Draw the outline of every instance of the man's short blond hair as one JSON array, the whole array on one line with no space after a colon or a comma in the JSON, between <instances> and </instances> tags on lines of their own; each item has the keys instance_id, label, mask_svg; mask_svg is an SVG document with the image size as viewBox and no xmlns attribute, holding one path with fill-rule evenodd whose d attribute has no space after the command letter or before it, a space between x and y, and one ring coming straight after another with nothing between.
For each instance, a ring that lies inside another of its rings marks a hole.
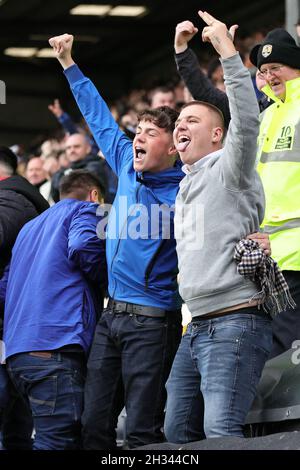
<instances>
[{"instance_id":1,"label":"man's short blond hair","mask_svg":"<svg viewBox=\"0 0 300 470\"><path fill-rule=\"evenodd\" d=\"M222 129L224 134L226 129L225 126L224 117L222 111L218 108L212 104L207 102L197 100L193 100L183 105L181 109L182 110L190 106L195 105L202 105L214 113L218 120L218 124Z\"/></svg>"}]
</instances>

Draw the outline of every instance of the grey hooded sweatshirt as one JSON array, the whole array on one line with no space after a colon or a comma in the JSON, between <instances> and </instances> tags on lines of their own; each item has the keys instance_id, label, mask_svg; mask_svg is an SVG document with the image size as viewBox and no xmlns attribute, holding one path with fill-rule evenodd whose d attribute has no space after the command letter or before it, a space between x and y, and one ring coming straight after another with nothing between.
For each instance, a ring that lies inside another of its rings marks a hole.
<instances>
[{"instance_id":1,"label":"grey hooded sweatshirt","mask_svg":"<svg viewBox=\"0 0 300 470\"><path fill-rule=\"evenodd\" d=\"M259 110L249 71L243 65L240 57L237 53L235 56L222 60L226 89L230 105L231 120L224 148L207 156L190 166L183 166L186 175L181 182L175 208L175 232L179 265L179 292L194 317L250 301L258 292L258 287L251 281L238 274L237 265L233 258L235 244L248 234L258 231L264 215L264 193L260 179L255 169L259 123Z\"/></svg>"}]
</instances>

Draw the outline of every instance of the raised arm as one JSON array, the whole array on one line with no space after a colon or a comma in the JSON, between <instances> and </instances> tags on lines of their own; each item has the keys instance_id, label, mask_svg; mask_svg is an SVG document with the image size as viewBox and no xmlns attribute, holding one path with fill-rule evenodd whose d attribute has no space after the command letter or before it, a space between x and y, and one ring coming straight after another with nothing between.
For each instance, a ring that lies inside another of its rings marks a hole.
<instances>
[{"instance_id":1,"label":"raised arm","mask_svg":"<svg viewBox=\"0 0 300 470\"><path fill-rule=\"evenodd\" d=\"M49 44L53 47L56 56L63 68L70 85L72 92L79 107L91 131L98 146L102 151L108 163L118 176L124 165L130 160L132 160L132 143L120 129L111 114L106 104L91 81L85 77L73 60L71 53L74 36L67 34L54 37L49 40Z\"/></svg>"},{"instance_id":2,"label":"raised arm","mask_svg":"<svg viewBox=\"0 0 300 470\"><path fill-rule=\"evenodd\" d=\"M48 105L48 108L56 118L61 125L67 133L71 135L80 131L80 127L78 127L69 114L62 109L59 99L55 99L53 104ZM93 137L89 136L92 149L92 154L94 155L98 154L99 150L100 150Z\"/></svg>"},{"instance_id":3,"label":"raised arm","mask_svg":"<svg viewBox=\"0 0 300 470\"><path fill-rule=\"evenodd\" d=\"M210 15L206 12L199 11L199 16L207 23L202 32L202 40L211 43L220 56L224 72L226 88L230 106L231 120L222 157L219 161L223 168L224 182L225 186L229 189L239 190L251 185L253 173L255 166L257 147L257 138L259 130L259 110L254 90L249 72L243 64L234 46L231 33L227 29L226 25Z\"/></svg>"},{"instance_id":4,"label":"raised arm","mask_svg":"<svg viewBox=\"0 0 300 470\"><path fill-rule=\"evenodd\" d=\"M65 112L62 108L59 100L55 99L53 103L48 105L49 110L54 116L62 126L67 133L72 134L79 132L77 127L68 113Z\"/></svg>"},{"instance_id":5,"label":"raised arm","mask_svg":"<svg viewBox=\"0 0 300 470\"><path fill-rule=\"evenodd\" d=\"M193 97L196 100L207 102L216 106L222 111L226 127L228 128L230 120L230 115L228 99L227 95L223 91L219 90L213 85L211 81L201 69L196 55L188 46L189 42L199 30L189 21L183 21L176 26L174 42L175 56L176 65L179 73ZM236 31L237 25L231 27L232 35Z\"/></svg>"}]
</instances>

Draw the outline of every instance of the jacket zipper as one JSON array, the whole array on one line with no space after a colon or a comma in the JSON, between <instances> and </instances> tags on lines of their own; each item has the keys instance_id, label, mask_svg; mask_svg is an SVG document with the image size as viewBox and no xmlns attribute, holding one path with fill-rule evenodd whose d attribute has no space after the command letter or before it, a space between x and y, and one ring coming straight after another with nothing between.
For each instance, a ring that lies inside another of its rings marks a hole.
<instances>
[{"instance_id":1,"label":"jacket zipper","mask_svg":"<svg viewBox=\"0 0 300 470\"><path fill-rule=\"evenodd\" d=\"M111 263L111 272L116 257L118 253L121 240L121 236L123 232L124 228L127 223L128 219L129 218L131 214L128 214L128 215L123 225L122 229L120 233L120 236L118 240L117 247L116 251ZM141 186L141 184L140 183L136 190L136 203L138 203L138 197ZM115 291L116 289L116 285L113 293L112 298L114 298Z\"/></svg>"}]
</instances>

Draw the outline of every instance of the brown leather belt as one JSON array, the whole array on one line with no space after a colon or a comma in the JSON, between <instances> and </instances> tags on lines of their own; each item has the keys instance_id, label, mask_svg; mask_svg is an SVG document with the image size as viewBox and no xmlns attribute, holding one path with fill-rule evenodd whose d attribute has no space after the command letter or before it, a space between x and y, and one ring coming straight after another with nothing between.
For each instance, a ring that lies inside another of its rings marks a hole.
<instances>
[{"instance_id":1,"label":"brown leather belt","mask_svg":"<svg viewBox=\"0 0 300 470\"><path fill-rule=\"evenodd\" d=\"M236 311L232 310L234 311L221 312L217 313L211 313L200 316L197 316L192 318L192 322L195 321L210 319L216 318L227 315L234 313Z\"/></svg>"},{"instance_id":2,"label":"brown leather belt","mask_svg":"<svg viewBox=\"0 0 300 470\"><path fill-rule=\"evenodd\" d=\"M52 353L51 352L43 351L33 351L35 352L30 352L28 353L29 355L37 357L50 358L52 357Z\"/></svg>"},{"instance_id":3,"label":"brown leather belt","mask_svg":"<svg viewBox=\"0 0 300 470\"><path fill-rule=\"evenodd\" d=\"M260 311L256 306L251 306L253 307L246 307L242 308L239 310L230 310L223 312L217 312L209 313L204 315L200 315L193 317L192 318L191 322L196 322L202 320L207 320L216 318L237 313L238 314L242 312L242 313L247 314L247 313L265 317L266 315L262 308ZM251 311L246 311L251 308Z\"/></svg>"},{"instance_id":4,"label":"brown leather belt","mask_svg":"<svg viewBox=\"0 0 300 470\"><path fill-rule=\"evenodd\" d=\"M108 308L115 313L126 313L145 316L154 317L165 317L167 312L166 310L157 307L153 307L135 304L117 301L110 299L108 303Z\"/></svg>"}]
</instances>

